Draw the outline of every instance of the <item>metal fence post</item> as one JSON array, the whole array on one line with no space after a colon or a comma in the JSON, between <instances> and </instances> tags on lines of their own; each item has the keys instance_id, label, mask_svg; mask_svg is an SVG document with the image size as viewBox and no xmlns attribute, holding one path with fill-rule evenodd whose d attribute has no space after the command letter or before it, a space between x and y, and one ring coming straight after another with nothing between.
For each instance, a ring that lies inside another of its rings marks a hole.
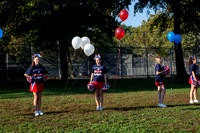
<instances>
[{"instance_id":1,"label":"metal fence post","mask_svg":"<svg viewBox=\"0 0 200 133\"><path fill-rule=\"evenodd\" d=\"M122 47L120 47L120 52L121 50L120 54L121 58L120 57L121 62L120 60L121 66L121 71L120 76L121 74L121 79L123 79L123 66L122 53Z\"/></svg>"},{"instance_id":2,"label":"metal fence post","mask_svg":"<svg viewBox=\"0 0 200 133\"><path fill-rule=\"evenodd\" d=\"M58 58L58 75L61 79L61 71L60 58L60 52L59 41L57 41L58 47L58 54L57 52Z\"/></svg>"}]
</instances>

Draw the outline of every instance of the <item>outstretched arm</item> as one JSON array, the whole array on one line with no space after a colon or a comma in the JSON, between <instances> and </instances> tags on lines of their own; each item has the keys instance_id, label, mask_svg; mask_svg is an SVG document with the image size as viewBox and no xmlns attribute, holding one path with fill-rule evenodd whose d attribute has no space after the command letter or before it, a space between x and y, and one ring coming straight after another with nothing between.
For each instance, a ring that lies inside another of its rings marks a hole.
<instances>
[{"instance_id":1,"label":"outstretched arm","mask_svg":"<svg viewBox=\"0 0 200 133\"><path fill-rule=\"evenodd\" d=\"M104 74L105 84L107 84L107 76L108 75Z\"/></svg>"},{"instance_id":2,"label":"outstretched arm","mask_svg":"<svg viewBox=\"0 0 200 133\"><path fill-rule=\"evenodd\" d=\"M26 78L31 78L31 76L26 74L25 72L24 76L28 77Z\"/></svg>"},{"instance_id":3,"label":"outstretched arm","mask_svg":"<svg viewBox=\"0 0 200 133\"><path fill-rule=\"evenodd\" d=\"M94 73L91 74L90 83L91 83L93 79Z\"/></svg>"}]
</instances>

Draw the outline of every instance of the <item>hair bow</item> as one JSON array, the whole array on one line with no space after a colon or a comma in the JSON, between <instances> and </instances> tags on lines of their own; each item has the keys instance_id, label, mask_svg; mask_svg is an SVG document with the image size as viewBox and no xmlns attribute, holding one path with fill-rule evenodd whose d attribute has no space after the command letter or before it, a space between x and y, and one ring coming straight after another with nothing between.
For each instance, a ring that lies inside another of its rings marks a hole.
<instances>
[{"instance_id":1,"label":"hair bow","mask_svg":"<svg viewBox=\"0 0 200 133\"><path fill-rule=\"evenodd\" d=\"M160 56L158 55L154 56L157 58L160 58Z\"/></svg>"},{"instance_id":2,"label":"hair bow","mask_svg":"<svg viewBox=\"0 0 200 133\"><path fill-rule=\"evenodd\" d=\"M195 60L195 57L193 56L190 57L194 60Z\"/></svg>"},{"instance_id":3,"label":"hair bow","mask_svg":"<svg viewBox=\"0 0 200 133\"><path fill-rule=\"evenodd\" d=\"M31 57L35 58L36 57L41 57L39 58L43 57L39 54L35 54Z\"/></svg>"},{"instance_id":4,"label":"hair bow","mask_svg":"<svg viewBox=\"0 0 200 133\"><path fill-rule=\"evenodd\" d=\"M94 59L95 61L98 57L100 60L101 57L99 53L97 56L96 54Z\"/></svg>"}]
</instances>

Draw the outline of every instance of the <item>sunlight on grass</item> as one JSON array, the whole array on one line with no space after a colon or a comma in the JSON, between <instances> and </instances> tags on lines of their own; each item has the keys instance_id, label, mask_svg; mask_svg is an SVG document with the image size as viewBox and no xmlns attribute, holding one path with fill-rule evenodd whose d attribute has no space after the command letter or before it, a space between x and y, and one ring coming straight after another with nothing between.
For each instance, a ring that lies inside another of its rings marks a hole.
<instances>
[{"instance_id":1,"label":"sunlight on grass","mask_svg":"<svg viewBox=\"0 0 200 133\"><path fill-rule=\"evenodd\" d=\"M189 104L189 95L190 87L186 84L167 84L166 87L167 91L164 102L168 105L168 108L158 108L157 93L156 87L150 84L153 80L149 79L144 80L149 84L145 84L144 87L137 85L138 79L130 83L130 80L119 80L114 94L112 89L107 93L104 94L104 111L96 111L96 106L93 93L89 92L85 86L84 81L77 81L73 89L65 91L65 88L57 88L53 86L47 91L43 93L42 110L44 112L44 116L36 117L33 114L33 97L32 93L27 91L27 88L19 88L20 92L10 89L8 94L4 89L0 89L1 94L0 95L0 132L157 132L161 131L170 132L195 132L200 130L200 114L199 116L200 107L198 104L192 105ZM126 86L127 82L130 85ZM171 89L172 85L174 89Z\"/></svg>"}]
</instances>

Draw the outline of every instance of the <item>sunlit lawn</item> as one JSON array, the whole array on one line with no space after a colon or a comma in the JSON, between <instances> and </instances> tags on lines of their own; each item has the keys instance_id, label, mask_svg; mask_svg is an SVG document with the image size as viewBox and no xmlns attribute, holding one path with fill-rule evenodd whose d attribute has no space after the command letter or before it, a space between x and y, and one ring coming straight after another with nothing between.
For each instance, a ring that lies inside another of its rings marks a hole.
<instances>
[{"instance_id":1,"label":"sunlit lawn","mask_svg":"<svg viewBox=\"0 0 200 133\"><path fill-rule=\"evenodd\" d=\"M191 106L189 103L189 95L190 87L187 82L187 80L179 80L173 81L169 78L165 81L167 92L164 103L168 105L168 108L157 108L157 90L154 84L154 79L139 79L117 80L116 89L113 91L114 80L110 80L111 88L108 92L104 94L104 111L95 111L96 107L93 93L88 91L86 87L88 80L71 80L69 84L64 84L59 81L52 81L48 83L42 98L43 98L42 111L44 112L44 116L35 117L33 114L33 98L32 93L28 91L29 84L25 82L5 84L0 87L0 132L144 132L157 132L161 131L170 132L196 132L200 131L200 106L196 104Z\"/></svg>"}]
</instances>

